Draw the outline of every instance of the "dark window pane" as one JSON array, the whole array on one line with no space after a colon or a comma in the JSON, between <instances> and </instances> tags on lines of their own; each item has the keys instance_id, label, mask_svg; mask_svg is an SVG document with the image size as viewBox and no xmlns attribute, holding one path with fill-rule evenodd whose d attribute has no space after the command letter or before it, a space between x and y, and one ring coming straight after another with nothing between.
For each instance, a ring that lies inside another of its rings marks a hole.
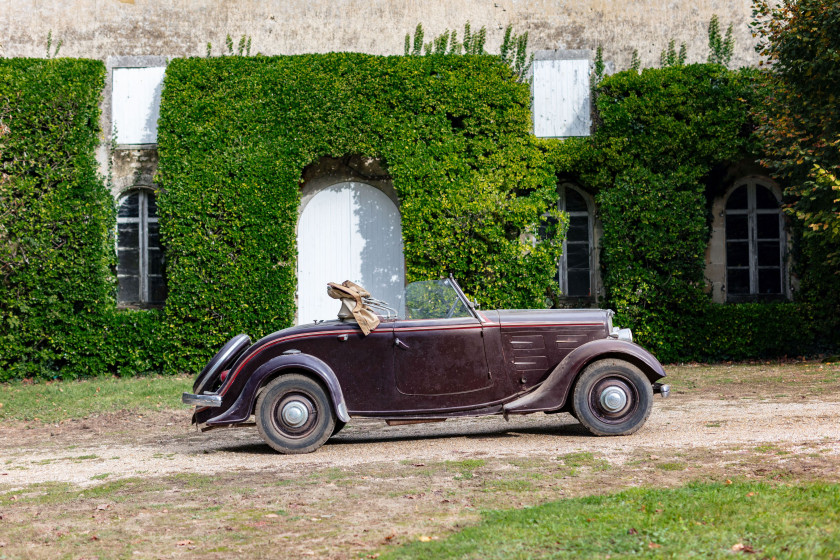
<instances>
[{"instance_id":1,"label":"dark window pane","mask_svg":"<svg viewBox=\"0 0 840 560\"><path fill-rule=\"evenodd\" d=\"M147 245L150 249L153 248L160 248L159 224L156 222L148 222L147 225L148 236Z\"/></svg>"},{"instance_id":2,"label":"dark window pane","mask_svg":"<svg viewBox=\"0 0 840 560\"><path fill-rule=\"evenodd\" d=\"M749 275L749 269L727 269L727 292L730 294L749 294L750 290Z\"/></svg>"},{"instance_id":3,"label":"dark window pane","mask_svg":"<svg viewBox=\"0 0 840 560\"><path fill-rule=\"evenodd\" d=\"M125 303L140 302L139 293L139 280L137 276L119 277L119 283L118 298L119 302Z\"/></svg>"},{"instance_id":4,"label":"dark window pane","mask_svg":"<svg viewBox=\"0 0 840 560\"><path fill-rule=\"evenodd\" d=\"M726 239L729 240L743 239L744 240L748 239L748 215L744 214L726 214Z\"/></svg>"},{"instance_id":5,"label":"dark window pane","mask_svg":"<svg viewBox=\"0 0 840 560\"><path fill-rule=\"evenodd\" d=\"M781 294L781 268L769 268L767 269L760 269L758 272L759 293L764 294Z\"/></svg>"},{"instance_id":6,"label":"dark window pane","mask_svg":"<svg viewBox=\"0 0 840 560\"><path fill-rule=\"evenodd\" d=\"M117 231L117 245L121 248L130 248L135 249L139 248L139 224L135 223L119 223Z\"/></svg>"},{"instance_id":7,"label":"dark window pane","mask_svg":"<svg viewBox=\"0 0 840 560\"><path fill-rule=\"evenodd\" d=\"M139 275L139 251L136 249L120 249L118 252L118 268L117 266L118 275L135 276Z\"/></svg>"},{"instance_id":8,"label":"dark window pane","mask_svg":"<svg viewBox=\"0 0 840 560\"><path fill-rule=\"evenodd\" d=\"M164 258L164 254L162 250L158 249L149 249L148 256L149 274L155 275L159 275L163 273Z\"/></svg>"},{"instance_id":9,"label":"dark window pane","mask_svg":"<svg viewBox=\"0 0 840 560\"><path fill-rule=\"evenodd\" d=\"M148 191L146 194L147 200L147 215L150 217L157 217L158 215L157 213L156 196Z\"/></svg>"},{"instance_id":10,"label":"dark window pane","mask_svg":"<svg viewBox=\"0 0 840 560\"><path fill-rule=\"evenodd\" d=\"M727 242L726 247L726 261L727 267L749 267L749 255L748 242L744 241L739 241L737 242Z\"/></svg>"},{"instance_id":11,"label":"dark window pane","mask_svg":"<svg viewBox=\"0 0 840 560\"><path fill-rule=\"evenodd\" d=\"M781 263L780 252L780 245L779 241L762 241L758 243L758 266L762 267L767 266L772 266L779 267Z\"/></svg>"},{"instance_id":12,"label":"dark window pane","mask_svg":"<svg viewBox=\"0 0 840 560\"><path fill-rule=\"evenodd\" d=\"M567 269L589 269L589 248L588 243L567 243Z\"/></svg>"},{"instance_id":13,"label":"dark window pane","mask_svg":"<svg viewBox=\"0 0 840 560\"><path fill-rule=\"evenodd\" d=\"M772 192L768 189L757 184L755 188L756 202L756 209L774 209L779 207L779 203Z\"/></svg>"},{"instance_id":14,"label":"dark window pane","mask_svg":"<svg viewBox=\"0 0 840 560\"><path fill-rule=\"evenodd\" d=\"M565 210L568 212L588 212L588 207L583 197L576 191L570 188L565 188L566 206Z\"/></svg>"},{"instance_id":15,"label":"dark window pane","mask_svg":"<svg viewBox=\"0 0 840 560\"><path fill-rule=\"evenodd\" d=\"M139 216L139 193L134 193L122 199L119 207L118 216L119 217L135 218Z\"/></svg>"},{"instance_id":16,"label":"dark window pane","mask_svg":"<svg viewBox=\"0 0 840 560\"><path fill-rule=\"evenodd\" d=\"M567 296L576 297L586 297L590 295L589 281L590 277L588 270L568 270L568 291Z\"/></svg>"},{"instance_id":17,"label":"dark window pane","mask_svg":"<svg viewBox=\"0 0 840 560\"><path fill-rule=\"evenodd\" d=\"M756 214L757 228L757 239L778 239L780 234L779 221L780 219L778 214Z\"/></svg>"},{"instance_id":18,"label":"dark window pane","mask_svg":"<svg viewBox=\"0 0 840 560\"><path fill-rule=\"evenodd\" d=\"M163 303L166 297L167 291L166 283L164 278L160 276L149 276L149 297L150 303Z\"/></svg>"},{"instance_id":19,"label":"dark window pane","mask_svg":"<svg viewBox=\"0 0 840 560\"><path fill-rule=\"evenodd\" d=\"M589 242L588 217L584 216L576 216L570 218L570 223L567 235L567 241L578 241Z\"/></svg>"},{"instance_id":20,"label":"dark window pane","mask_svg":"<svg viewBox=\"0 0 840 560\"><path fill-rule=\"evenodd\" d=\"M730 196L725 207L728 209L747 209L748 205L748 195L747 186L744 185L736 189Z\"/></svg>"}]
</instances>

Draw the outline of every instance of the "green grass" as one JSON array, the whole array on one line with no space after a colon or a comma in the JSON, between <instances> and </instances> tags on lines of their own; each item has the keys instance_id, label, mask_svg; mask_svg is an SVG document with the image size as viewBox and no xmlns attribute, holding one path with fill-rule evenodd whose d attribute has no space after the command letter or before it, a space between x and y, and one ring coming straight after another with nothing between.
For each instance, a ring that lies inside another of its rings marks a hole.
<instances>
[{"instance_id":1,"label":"green grass","mask_svg":"<svg viewBox=\"0 0 840 560\"><path fill-rule=\"evenodd\" d=\"M574 472L581 467L590 467L594 471L599 471L608 470L610 466L609 462L602 458L596 456L590 452L573 452L556 457L559 461Z\"/></svg>"},{"instance_id":2,"label":"green grass","mask_svg":"<svg viewBox=\"0 0 840 560\"><path fill-rule=\"evenodd\" d=\"M492 480L485 482L484 486L482 490L486 492L532 492L537 490L533 482L530 480L519 478L515 478L509 479Z\"/></svg>"},{"instance_id":3,"label":"green grass","mask_svg":"<svg viewBox=\"0 0 840 560\"><path fill-rule=\"evenodd\" d=\"M482 459L465 459L467 460L455 461L445 461L443 464L447 471L457 471L460 473L454 477L459 480L468 480L474 478L474 471L486 465L486 460Z\"/></svg>"},{"instance_id":4,"label":"green grass","mask_svg":"<svg viewBox=\"0 0 840 560\"><path fill-rule=\"evenodd\" d=\"M95 378L80 381L30 382L13 382L0 384L0 420L39 420L45 422L54 422L71 418L83 418L91 415L124 410L133 410L140 412L183 407L180 402L181 393L191 389L193 378L184 376L151 376L136 378L117 378L113 377Z\"/></svg>"},{"instance_id":5,"label":"green grass","mask_svg":"<svg viewBox=\"0 0 840 560\"><path fill-rule=\"evenodd\" d=\"M380 559L468 559L597 558L731 558L753 550L756 558L834 558L840 547L840 484L772 485L758 483L713 484L694 483L678 489L666 490L639 488L612 495L563 500L527 509L485 512L482 522L444 539L428 542L411 542L397 548L383 549Z\"/></svg>"},{"instance_id":6,"label":"green grass","mask_svg":"<svg viewBox=\"0 0 840 560\"><path fill-rule=\"evenodd\" d=\"M664 471L680 471L685 469L686 465L681 462L663 462L665 463L660 463L655 466Z\"/></svg>"},{"instance_id":7,"label":"green grass","mask_svg":"<svg viewBox=\"0 0 840 560\"><path fill-rule=\"evenodd\" d=\"M744 397L752 395L759 386L764 395L783 395L789 398L797 398L804 395L819 395L829 391L840 391L840 363L822 363L817 361L791 362L768 361L748 364L704 364L670 365L666 366L667 380L676 394L723 394L729 398L733 395Z\"/></svg>"}]
</instances>

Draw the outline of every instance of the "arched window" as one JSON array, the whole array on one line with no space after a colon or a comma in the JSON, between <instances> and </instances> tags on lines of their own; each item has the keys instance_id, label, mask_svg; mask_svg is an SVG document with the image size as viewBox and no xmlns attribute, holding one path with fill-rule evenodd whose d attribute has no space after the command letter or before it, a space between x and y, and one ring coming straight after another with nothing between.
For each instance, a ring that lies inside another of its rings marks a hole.
<instances>
[{"instance_id":1,"label":"arched window","mask_svg":"<svg viewBox=\"0 0 840 560\"><path fill-rule=\"evenodd\" d=\"M565 297L591 297L593 293L593 267L592 263L593 227L592 209L587 196L574 185L570 183L563 183L558 186L558 208L569 215L569 227L563 248L563 253L560 260L558 273L561 292Z\"/></svg>"},{"instance_id":2,"label":"arched window","mask_svg":"<svg viewBox=\"0 0 840 560\"><path fill-rule=\"evenodd\" d=\"M164 273L164 255L160 242L158 218L155 194L147 190L138 190L129 193L121 198L117 216L117 274L119 287L118 300L120 304L147 306L161 305L164 301L166 296L166 283Z\"/></svg>"},{"instance_id":3,"label":"arched window","mask_svg":"<svg viewBox=\"0 0 840 560\"><path fill-rule=\"evenodd\" d=\"M757 179L748 179L734 189L726 202L725 217L726 252L726 296L728 301L740 301L762 297L776 297L784 295L784 224L780 209L780 203L771 189Z\"/></svg>"}]
</instances>

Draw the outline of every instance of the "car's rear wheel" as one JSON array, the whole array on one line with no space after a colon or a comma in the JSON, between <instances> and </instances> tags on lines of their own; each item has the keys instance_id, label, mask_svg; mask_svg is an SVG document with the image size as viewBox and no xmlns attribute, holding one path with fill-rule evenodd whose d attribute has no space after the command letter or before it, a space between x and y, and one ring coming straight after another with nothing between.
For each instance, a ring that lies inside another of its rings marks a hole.
<instances>
[{"instance_id":1,"label":"car's rear wheel","mask_svg":"<svg viewBox=\"0 0 840 560\"><path fill-rule=\"evenodd\" d=\"M288 374L274 379L261 392L257 400L255 412L258 430L262 438L276 451L286 454L307 453L316 450L333 434L335 419L327 392L320 383L311 378L298 374Z\"/></svg>"},{"instance_id":2,"label":"car's rear wheel","mask_svg":"<svg viewBox=\"0 0 840 560\"><path fill-rule=\"evenodd\" d=\"M575 416L591 433L601 436L616 435L628 435L636 432L643 426L651 411L653 400L653 392L650 380L634 365L623 360L609 359L596 362L587 367L578 379L573 395L573 408Z\"/></svg>"}]
</instances>

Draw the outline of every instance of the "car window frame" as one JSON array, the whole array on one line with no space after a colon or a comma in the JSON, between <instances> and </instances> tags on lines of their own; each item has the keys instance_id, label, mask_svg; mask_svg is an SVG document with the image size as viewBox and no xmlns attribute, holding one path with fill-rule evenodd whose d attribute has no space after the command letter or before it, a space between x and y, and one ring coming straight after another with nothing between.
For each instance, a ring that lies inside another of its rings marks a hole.
<instances>
[{"instance_id":1,"label":"car window frame","mask_svg":"<svg viewBox=\"0 0 840 560\"><path fill-rule=\"evenodd\" d=\"M472 317L481 323L485 322L475 308L474 304L469 300L452 274L451 273L448 279L455 290L457 296L466 307Z\"/></svg>"}]
</instances>

